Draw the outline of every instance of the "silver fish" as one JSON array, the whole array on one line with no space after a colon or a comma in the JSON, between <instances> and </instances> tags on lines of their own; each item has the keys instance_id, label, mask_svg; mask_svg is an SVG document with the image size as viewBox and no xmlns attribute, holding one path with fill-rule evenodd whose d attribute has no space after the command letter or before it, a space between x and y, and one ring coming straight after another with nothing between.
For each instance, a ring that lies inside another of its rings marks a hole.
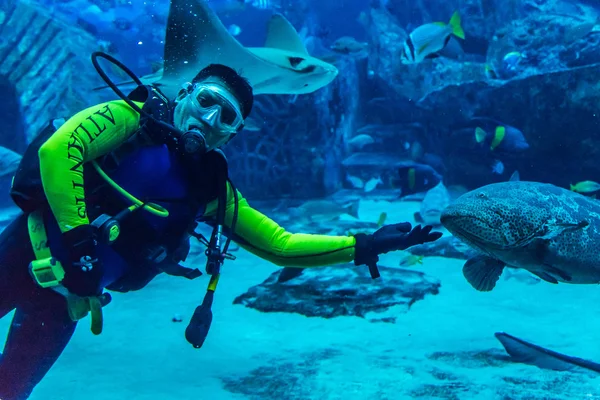
<instances>
[{"instance_id":1,"label":"silver fish","mask_svg":"<svg viewBox=\"0 0 600 400\"><path fill-rule=\"evenodd\" d=\"M289 208L288 210L290 215L296 218L307 219L312 222L328 222L336 220L343 214L348 214L358 219L358 210L359 204L357 200L344 205L328 200L310 200L295 208Z\"/></svg>"},{"instance_id":2,"label":"silver fish","mask_svg":"<svg viewBox=\"0 0 600 400\"><path fill-rule=\"evenodd\" d=\"M457 11L452 16L448 24L441 22L428 23L420 26L413 31L406 40L401 56L401 61L406 64L414 64L422 62L425 58L433 58L439 56L439 52L444 49L449 42L452 35L464 39L464 32L461 26L461 19Z\"/></svg>"},{"instance_id":3,"label":"silver fish","mask_svg":"<svg viewBox=\"0 0 600 400\"><path fill-rule=\"evenodd\" d=\"M361 189L364 188L364 184L363 180L355 176L351 175L347 175L346 178L346 179L353 187L357 189Z\"/></svg>"},{"instance_id":4,"label":"silver fish","mask_svg":"<svg viewBox=\"0 0 600 400\"><path fill-rule=\"evenodd\" d=\"M366 146L370 144L374 143L374 140L370 135L366 134L359 134L348 141L348 144L352 147L359 149L361 149Z\"/></svg>"},{"instance_id":5,"label":"silver fish","mask_svg":"<svg viewBox=\"0 0 600 400\"><path fill-rule=\"evenodd\" d=\"M364 191L366 192L370 192L374 190L379 184L383 183L380 177L376 177L378 178L373 178L366 182L364 186Z\"/></svg>"},{"instance_id":6,"label":"silver fish","mask_svg":"<svg viewBox=\"0 0 600 400\"><path fill-rule=\"evenodd\" d=\"M416 221L422 223L435 226L440 225L440 217L443 211L450 203L450 196L448 191L442 182L440 183L428 191L427 192L421 204L420 211L414 215Z\"/></svg>"},{"instance_id":7,"label":"silver fish","mask_svg":"<svg viewBox=\"0 0 600 400\"><path fill-rule=\"evenodd\" d=\"M358 42L355 38L348 36L344 36L337 39L330 47L334 51L341 54L352 55L360 54L361 52L365 52L369 44L365 42Z\"/></svg>"}]
</instances>

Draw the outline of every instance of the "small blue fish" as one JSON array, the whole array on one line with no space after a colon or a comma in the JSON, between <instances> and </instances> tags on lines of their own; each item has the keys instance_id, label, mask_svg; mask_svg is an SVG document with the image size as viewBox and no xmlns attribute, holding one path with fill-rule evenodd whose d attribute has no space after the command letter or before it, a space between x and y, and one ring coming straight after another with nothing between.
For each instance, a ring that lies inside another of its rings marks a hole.
<instances>
[{"instance_id":1,"label":"small blue fish","mask_svg":"<svg viewBox=\"0 0 600 400\"><path fill-rule=\"evenodd\" d=\"M375 177L377 178L373 178L366 182L364 186L364 191L366 192L370 192L374 190L378 185L383 183L380 177Z\"/></svg>"},{"instance_id":2,"label":"small blue fish","mask_svg":"<svg viewBox=\"0 0 600 400\"><path fill-rule=\"evenodd\" d=\"M397 168L399 174L397 178L392 178L390 181L390 187L402 189L402 196L426 191L434 187L441 182L442 177L435 169L428 165L409 161L405 161L397 164L395 167Z\"/></svg>"},{"instance_id":3,"label":"small blue fish","mask_svg":"<svg viewBox=\"0 0 600 400\"><path fill-rule=\"evenodd\" d=\"M504 165L501 161L497 160L496 159L492 165L492 173L500 175L502 175L505 169Z\"/></svg>"},{"instance_id":4,"label":"small blue fish","mask_svg":"<svg viewBox=\"0 0 600 400\"><path fill-rule=\"evenodd\" d=\"M471 122L475 127L474 132L475 141L484 147L494 152L507 153L516 153L524 151L530 147L522 131L515 127L511 126L490 118L480 117L474 117Z\"/></svg>"},{"instance_id":5,"label":"small blue fish","mask_svg":"<svg viewBox=\"0 0 600 400\"><path fill-rule=\"evenodd\" d=\"M511 72L515 72L515 71L520 63L520 62L524 57L522 53L515 51L506 54L503 58L503 68L507 71Z\"/></svg>"},{"instance_id":6,"label":"small blue fish","mask_svg":"<svg viewBox=\"0 0 600 400\"><path fill-rule=\"evenodd\" d=\"M364 181L361 179L355 176L349 175L349 173L346 177L346 180L351 184L353 188L358 189L363 189L364 187Z\"/></svg>"},{"instance_id":7,"label":"small blue fish","mask_svg":"<svg viewBox=\"0 0 600 400\"><path fill-rule=\"evenodd\" d=\"M248 3L253 7L258 9L262 9L266 10L271 8L273 7L270 0L246 0L246 3ZM277 7L275 6L275 8L279 8Z\"/></svg>"},{"instance_id":8,"label":"small blue fish","mask_svg":"<svg viewBox=\"0 0 600 400\"><path fill-rule=\"evenodd\" d=\"M228 32L234 37L239 35L240 33L241 35L242 30L239 26L235 24L231 24L228 29Z\"/></svg>"},{"instance_id":9,"label":"small blue fish","mask_svg":"<svg viewBox=\"0 0 600 400\"><path fill-rule=\"evenodd\" d=\"M424 59L437 57L439 52L445 48L453 35L461 39L465 40L465 34L461 25L461 19L459 13L455 12L448 23L438 22L428 23L420 26L411 32L404 44L401 54L401 62L405 64L416 64L422 62Z\"/></svg>"}]
</instances>

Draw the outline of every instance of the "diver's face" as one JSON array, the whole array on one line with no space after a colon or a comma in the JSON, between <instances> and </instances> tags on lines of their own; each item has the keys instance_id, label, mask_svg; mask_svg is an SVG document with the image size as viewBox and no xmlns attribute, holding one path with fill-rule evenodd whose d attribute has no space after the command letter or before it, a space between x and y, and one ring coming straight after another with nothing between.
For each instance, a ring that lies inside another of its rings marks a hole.
<instances>
[{"instance_id":1,"label":"diver's face","mask_svg":"<svg viewBox=\"0 0 600 400\"><path fill-rule=\"evenodd\" d=\"M228 142L236 133L242 129L244 121L239 101L226 87L217 80L206 80L197 84L189 91L183 90L177 98L177 104L174 111L174 121L176 128L184 132L192 130L198 131L204 136L206 144L206 151L214 150Z\"/></svg>"}]
</instances>

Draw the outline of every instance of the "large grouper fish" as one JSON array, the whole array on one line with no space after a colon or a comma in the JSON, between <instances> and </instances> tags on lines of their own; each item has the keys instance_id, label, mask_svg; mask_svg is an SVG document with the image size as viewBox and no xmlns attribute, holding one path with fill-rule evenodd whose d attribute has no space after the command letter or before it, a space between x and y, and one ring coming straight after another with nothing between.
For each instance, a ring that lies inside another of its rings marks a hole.
<instances>
[{"instance_id":1,"label":"large grouper fish","mask_svg":"<svg viewBox=\"0 0 600 400\"><path fill-rule=\"evenodd\" d=\"M479 254L468 260L463 267L463 275L476 290L491 292L505 267L524 269L550 283L595 284L600 283L600 201L548 184L520 181L513 181L488 185L464 194L443 210L440 222L455 236L477 250Z\"/></svg>"}]
</instances>

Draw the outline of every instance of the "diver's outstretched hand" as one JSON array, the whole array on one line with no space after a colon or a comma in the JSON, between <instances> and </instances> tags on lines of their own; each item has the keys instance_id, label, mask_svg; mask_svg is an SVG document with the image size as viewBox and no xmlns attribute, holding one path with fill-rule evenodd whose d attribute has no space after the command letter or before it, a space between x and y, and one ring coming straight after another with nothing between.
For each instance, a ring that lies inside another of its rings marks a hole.
<instances>
[{"instance_id":1,"label":"diver's outstretched hand","mask_svg":"<svg viewBox=\"0 0 600 400\"><path fill-rule=\"evenodd\" d=\"M356 242L355 251L355 265L371 265L377 263L379 259L378 255L398 250L404 250L412 246L437 240L442 236L442 232L431 232L433 227L429 225L422 227L419 225L413 228L409 222L389 225L384 226L371 235L359 234L355 235Z\"/></svg>"}]
</instances>

